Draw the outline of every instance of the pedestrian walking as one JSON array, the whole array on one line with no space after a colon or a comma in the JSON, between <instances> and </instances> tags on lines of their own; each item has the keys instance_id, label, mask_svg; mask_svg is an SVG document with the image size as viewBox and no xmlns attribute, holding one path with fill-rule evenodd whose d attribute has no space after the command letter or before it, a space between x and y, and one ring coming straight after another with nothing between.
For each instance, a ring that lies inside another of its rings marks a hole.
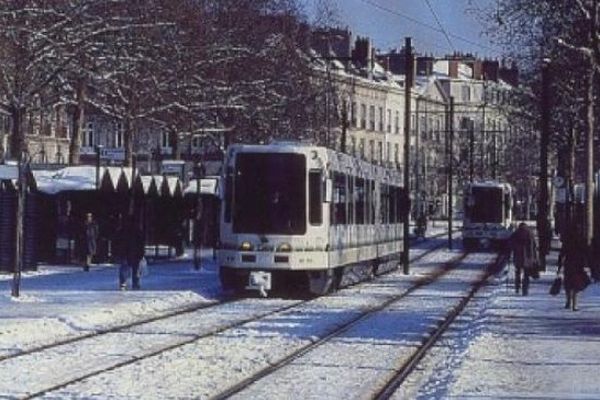
<instances>
[{"instance_id":1,"label":"pedestrian walking","mask_svg":"<svg viewBox=\"0 0 600 400\"><path fill-rule=\"evenodd\" d=\"M527 224L522 222L511 236L509 241L510 247L513 253L513 259L515 267L515 292L518 293L522 290L523 297L527 295L530 281L530 277L537 277L539 273L538 268L539 268L538 259L537 244L535 236Z\"/></svg>"},{"instance_id":2,"label":"pedestrian walking","mask_svg":"<svg viewBox=\"0 0 600 400\"><path fill-rule=\"evenodd\" d=\"M115 254L119 264L119 287L122 291L127 289L127 282L131 275L132 281L132 289L137 290L141 288L140 283L141 274L140 273L140 262L144 256L144 252L145 246L143 234L137 223L131 218L127 218L121 225L117 231L115 247Z\"/></svg>"},{"instance_id":3,"label":"pedestrian walking","mask_svg":"<svg viewBox=\"0 0 600 400\"><path fill-rule=\"evenodd\" d=\"M585 289L590 284L590 279L584 268L589 266L589 255L587 247L584 240L579 235L577 229L570 229L568 234L563 236L561 249L559 254L557 275L563 272L564 277L563 281L566 297L565 309L571 308L574 312L578 310L577 303L577 294Z\"/></svg>"},{"instance_id":4,"label":"pedestrian walking","mask_svg":"<svg viewBox=\"0 0 600 400\"><path fill-rule=\"evenodd\" d=\"M97 244L99 233L99 229L98 225L94 219L92 213L87 213L84 225L84 229L86 245L86 249L84 271L89 271L90 265L97 252Z\"/></svg>"}]
</instances>

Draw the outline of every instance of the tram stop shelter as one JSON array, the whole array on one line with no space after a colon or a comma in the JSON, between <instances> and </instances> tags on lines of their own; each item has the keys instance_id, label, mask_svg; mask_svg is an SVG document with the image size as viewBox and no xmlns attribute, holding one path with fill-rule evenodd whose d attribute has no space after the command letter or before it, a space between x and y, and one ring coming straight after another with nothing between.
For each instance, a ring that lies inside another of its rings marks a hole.
<instances>
[{"instance_id":1,"label":"tram stop shelter","mask_svg":"<svg viewBox=\"0 0 600 400\"><path fill-rule=\"evenodd\" d=\"M14 272L16 247L16 232L18 197L18 166L10 164L0 165L0 272ZM23 236L23 270L33 270L37 268L36 257L38 249L40 230L35 222L39 219L40 208L37 199L34 180L29 169L26 169L25 178L25 194Z\"/></svg>"},{"instance_id":2,"label":"tram stop shelter","mask_svg":"<svg viewBox=\"0 0 600 400\"><path fill-rule=\"evenodd\" d=\"M215 247L219 237L219 219L221 207L221 178L218 176L210 176L205 178L190 180L189 185L185 188L184 193L185 209L187 214L188 228L188 232L192 233L192 239L198 246L207 247ZM198 189L198 181L200 181L200 186ZM200 195L200 202L197 200ZM199 220L199 224L195 221Z\"/></svg>"}]
</instances>

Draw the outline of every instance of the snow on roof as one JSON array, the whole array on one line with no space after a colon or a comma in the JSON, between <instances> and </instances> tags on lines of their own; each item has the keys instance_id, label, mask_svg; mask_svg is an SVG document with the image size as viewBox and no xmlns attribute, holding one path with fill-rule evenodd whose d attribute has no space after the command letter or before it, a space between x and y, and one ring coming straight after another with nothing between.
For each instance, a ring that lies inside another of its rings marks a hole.
<instances>
[{"instance_id":1,"label":"snow on roof","mask_svg":"<svg viewBox=\"0 0 600 400\"><path fill-rule=\"evenodd\" d=\"M128 184L128 186L131 186L133 173L133 168L131 167L122 167L121 170L121 172L125 178Z\"/></svg>"},{"instance_id":2,"label":"snow on roof","mask_svg":"<svg viewBox=\"0 0 600 400\"><path fill-rule=\"evenodd\" d=\"M104 167L110 178L113 183L115 187L119 180L122 173L121 168L122 167L107 166L109 167Z\"/></svg>"},{"instance_id":3,"label":"snow on roof","mask_svg":"<svg viewBox=\"0 0 600 400\"><path fill-rule=\"evenodd\" d=\"M71 166L56 171L38 170L33 171L33 175L35 179L38 191L48 194L56 194L63 191L89 191L96 190L96 167L92 166ZM102 166L99 173L101 177L105 171Z\"/></svg>"},{"instance_id":4,"label":"snow on roof","mask_svg":"<svg viewBox=\"0 0 600 400\"><path fill-rule=\"evenodd\" d=\"M0 165L0 180L13 180L18 178L18 166L16 165Z\"/></svg>"},{"instance_id":5,"label":"snow on roof","mask_svg":"<svg viewBox=\"0 0 600 400\"><path fill-rule=\"evenodd\" d=\"M150 188L153 181L153 177L151 176L141 176L140 179L142 186L142 187L144 194L147 194Z\"/></svg>"},{"instance_id":6,"label":"snow on roof","mask_svg":"<svg viewBox=\"0 0 600 400\"><path fill-rule=\"evenodd\" d=\"M215 195L218 196L219 194L219 177L212 177L208 178L200 179L200 193L203 194ZM184 196L189 194L194 195L197 193L197 179L192 179L184 191Z\"/></svg>"},{"instance_id":7,"label":"snow on roof","mask_svg":"<svg viewBox=\"0 0 600 400\"><path fill-rule=\"evenodd\" d=\"M180 181L178 177L168 176L166 177L165 177L170 195L173 196L175 195L178 187L180 188L181 186Z\"/></svg>"}]
</instances>

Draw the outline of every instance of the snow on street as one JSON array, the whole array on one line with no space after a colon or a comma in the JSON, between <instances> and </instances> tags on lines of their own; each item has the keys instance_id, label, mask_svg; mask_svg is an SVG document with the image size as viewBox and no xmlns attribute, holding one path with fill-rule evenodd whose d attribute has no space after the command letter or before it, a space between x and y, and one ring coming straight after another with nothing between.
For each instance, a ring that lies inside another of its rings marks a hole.
<instances>
[{"instance_id":1,"label":"snow on street","mask_svg":"<svg viewBox=\"0 0 600 400\"><path fill-rule=\"evenodd\" d=\"M493 262L495 254L474 254L467 257L457 268L433 283L416 290L408 296L363 321L332 341L325 344L281 370L256 383L246 391L240 393L236 398L269 398L276 399L293 393L298 398L357 399L362 398L371 398L373 393L389 380L396 369L404 363L422 341L467 290L470 286L470 282L483 273L482 265ZM398 275L391 274L374 285L395 286ZM435 262L440 263L439 257Z\"/></svg>"},{"instance_id":2,"label":"snow on street","mask_svg":"<svg viewBox=\"0 0 600 400\"><path fill-rule=\"evenodd\" d=\"M345 289L332 296L321 297L288 311L279 313L219 334L194 341L187 345L94 377L49 394L46 398L92 398L98 387L103 387L103 397L114 398L141 398L151 386L154 398L185 398L196 397L205 398L219 393L233 384L319 338L325 336L329 331L360 314L362 310L383 302L403 286L408 287L412 278L404 280L396 280L392 283L371 283ZM153 326L144 325L142 333L152 335L171 335L173 328L176 334L182 334L177 324ZM447 259L450 254L441 257L437 253L429 258L428 263ZM432 266L417 264L424 274ZM203 313L199 313L197 317L202 318Z\"/></svg>"},{"instance_id":3,"label":"snow on street","mask_svg":"<svg viewBox=\"0 0 600 400\"><path fill-rule=\"evenodd\" d=\"M87 274L74 267L47 267L24 276L22 297L16 301L9 296L8 284L0 296L0 398L18 398L57 386L42 397L51 399L74 398L120 399L155 398L208 398L326 335L368 309L404 291L436 266L456 256L459 250L441 250L412 263L409 277L398 271L311 301L251 298L241 299L161 320L1 361L22 351L176 310L194 304L212 304L222 300L215 267L206 253L203 271L194 271L188 262L164 263L151 266L151 274L143 280L143 291L115 291L116 268L100 265ZM564 294L552 298L547 291L554 274L555 253L548 271L532 284L530 297L516 295L503 274L479 292L416 370L399 389L393 398L531 398L580 399L597 398L600 384L596 378L600 355L599 329L600 285L591 285L581 297L579 312L564 310ZM288 398L367 399L385 383L469 288L469 282L482 273L482 265L495 259L492 253L473 253L463 260L460 267L433 284L421 287L398 302L356 324L340 336L316 348L238 393L235 398ZM410 255L423 254L425 249L445 242L444 238L416 244ZM246 322L257 316L264 316L256 321ZM9 284L8 275L0 278Z\"/></svg>"},{"instance_id":4,"label":"snow on street","mask_svg":"<svg viewBox=\"0 0 600 400\"><path fill-rule=\"evenodd\" d=\"M489 286L470 303L465 313L422 363L421 370L413 375L395 395L394 399L466 399L597 399L600 392L600 382L597 377L600 363L600 284L591 284L580 296L580 310L576 312L564 309L564 291L554 297L547 293L556 272L556 252L549 257L549 267L539 280L532 282L529 296L524 297L515 293L513 276L509 275Z\"/></svg>"}]
</instances>

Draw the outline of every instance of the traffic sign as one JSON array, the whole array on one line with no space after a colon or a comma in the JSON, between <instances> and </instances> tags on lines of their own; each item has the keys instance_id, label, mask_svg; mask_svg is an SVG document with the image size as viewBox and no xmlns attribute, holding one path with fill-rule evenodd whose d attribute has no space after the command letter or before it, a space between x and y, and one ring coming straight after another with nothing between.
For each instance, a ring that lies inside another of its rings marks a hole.
<instances>
[{"instance_id":1,"label":"traffic sign","mask_svg":"<svg viewBox=\"0 0 600 400\"><path fill-rule=\"evenodd\" d=\"M555 186L559 188L563 186L565 182L563 177L561 176L556 176L553 178L553 182Z\"/></svg>"},{"instance_id":2,"label":"traffic sign","mask_svg":"<svg viewBox=\"0 0 600 400\"><path fill-rule=\"evenodd\" d=\"M125 159L125 149L123 148L101 148L100 151L100 158L102 159L116 161L124 161Z\"/></svg>"}]
</instances>

